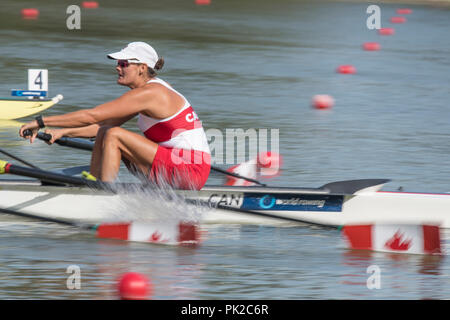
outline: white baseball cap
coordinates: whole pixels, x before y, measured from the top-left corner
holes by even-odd
[[[108,58],[118,60],[130,60],[130,62],[143,63],[147,64],[150,68],[154,68],[158,60],[158,55],[152,46],[144,42],[131,42],[124,48],[121,51],[113,53],[107,55]]]

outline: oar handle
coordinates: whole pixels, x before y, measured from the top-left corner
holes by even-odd
[[[38,138],[45,141],[50,141],[53,135],[42,132],[38,132]],[[28,129],[25,129],[23,133],[24,137],[27,137],[32,135],[32,130]]]
[[[37,135],[38,138],[44,141],[50,141],[52,139],[52,135],[47,133],[42,132],[38,132]],[[25,129],[23,133],[24,136],[27,137],[32,135],[32,130],[28,129]]]
[[[52,135],[47,133],[42,132],[38,132],[38,138],[45,141],[50,141],[52,139]]]
[[[93,144],[91,141],[87,141],[83,139],[71,138],[63,137],[59,139],[54,142],[62,146],[66,146],[75,148],[88,151],[92,151],[93,149]],[[38,132],[37,137],[41,140],[49,142],[52,138],[52,135],[47,133],[42,132]],[[30,136],[32,133],[32,131],[28,129],[24,131],[24,136]]]
[[[32,135],[32,130],[28,129],[25,129],[23,133],[24,137],[27,137]]]

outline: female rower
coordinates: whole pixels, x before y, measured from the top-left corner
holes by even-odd
[[[165,62],[151,46],[143,42],[132,42],[120,51],[108,55],[108,58],[117,60],[118,84],[129,87],[130,90],[118,98],[90,109],[85,109],[61,115],[44,117],[38,116],[36,120],[23,125],[20,130],[20,136],[34,141],[39,129],[46,126],[64,128],[47,130],[52,136],[51,143],[63,136],[74,137],[97,137],[91,159],[91,174],[103,181],[112,182],[117,176],[120,166],[120,161],[123,160],[127,167],[138,171],[156,184],[166,183],[176,188],[189,189],[202,189],[209,175],[210,169],[210,153],[206,136],[199,119],[187,99],[164,81],[158,78],[155,70],[160,70]],[[138,115],[138,126],[145,136],[124,129],[119,126]],[[32,135],[26,138],[23,132],[28,129],[32,130]]]

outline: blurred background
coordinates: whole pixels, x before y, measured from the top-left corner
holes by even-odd
[[[318,187],[331,181],[368,178],[389,178],[393,180],[383,189],[431,192],[449,192],[450,116],[450,1],[397,2],[268,0],[211,0],[209,4],[201,5],[192,0],[138,1],[100,0],[96,9],[83,8],[81,1],[51,0],[30,1],[2,0],[0,10],[0,96],[9,97],[11,89],[27,89],[27,68],[49,69],[49,96],[64,95],[64,100],[44,112],[43,116],[60,114],[94,106],[116,98],[128,89],[116,84],[115,62],[106,58],[106,54],[120,50],[132,41],[146,41],[165,59],[165,65],[159,76],[187,97],[207,129],[279,129],[283,172],[268,183],[279,186]],[[449,265],[445,258],[437,260],[413,257],[393,259],[384,255],[344,252],[336,242],[337,233],[318,229],[221,226],[208,231],[209,240],[198,250],[190,251],[135,244],[114,244],[47,230],[30,231],[29,227],[9,226],[0,234],[0,298],[114,298],[112,285],[120,272],[135,269],[152,276],[155,286],[155,297],[166,299],[236,299],[395,298],[399,299],[448,298],[449,288],[442,285],[448,280]],[[32,120],[34,116],[16,121],[2,121],[0,127],[0,147],[43,168],[56,169],[89,164],[90,153],[38,142],[32,145],[18,137],[19,122]],[[394,34],[387,36],[367,28],[367,8],[371,3],[380,6],[382,28],[394,28]],[[65,269],[69,263],[80,264],[83,278],[82,291],[70,291],[65,288]],[[366,287],[366,267],[371,264],[381,265],[383,272],[383,290],[370,291]],[[74,3],[81,7],[81,30],[69,30],[66,25],[68,6]],[[327,109],[313,108],[312,97],[319,94],[333,96],[334,105]],[[20,11],[25,8],[37,8],[40,14],[36,19],[23,19]],[[352,65],[355,74],[342,74],[336,71],[341,65]],[[380,50],[368,51],[363,48],[365,42],[378,42]],[[222,184],[223,177],[213,173],[207,184]],[[411,14],[398,15],[398,8],[411,8]],[[124,126],[137,132],[136,121],[132,120]],[[393,16],[405,16],[403,23],[391,23]],[[132,179],[123,168],[120,179]]]

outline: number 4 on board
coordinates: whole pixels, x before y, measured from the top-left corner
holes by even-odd
[[[48,70],[44,69],[28,69],[28,90],[35,90],[48,91]]]

